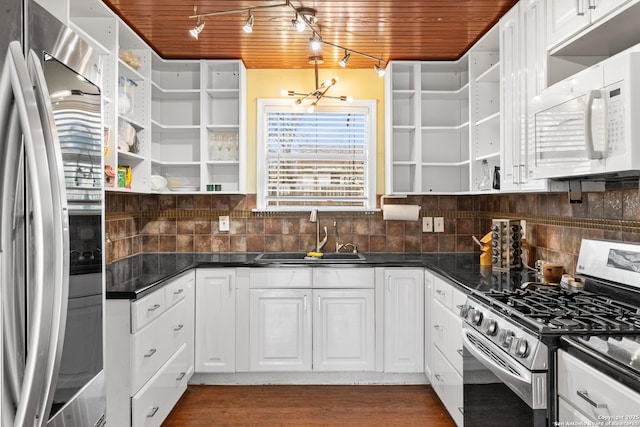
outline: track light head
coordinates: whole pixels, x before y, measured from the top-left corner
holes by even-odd
[[[321,38],[316,37],[315,33],[314,35],[315,36],[309,39],[310,47],[313,52],[317,52],[320,50],[322,43],[322,42]]]
[[[243,27],[243,31],[246,33],[252,33],[253,29],[253,24],[254,18],[249,9],[249,14],[246,22],[244,26]]]
[[[298,32],[302,32],[306,29],[306,25],[304,21],[298,13],[296,13],[296,15],[294,19],[292,19],[292,23],[295,28]]]
[[[345,50],[345,54],[341,60],[339,62],[340,67],[345,68],[350,58],[350,54],[349,52]]]
[[[205,26],[205,22],[200,22],[199,17],[196,26],[190,30],[189,29],[189,34],[198,41],[199,35],[203,30]]]
[[[379,77],[383,77],[385,75],[386,71],[386,69],[381,67],[379,64],[375,64],[374,66],[374,70],[375,70]]]

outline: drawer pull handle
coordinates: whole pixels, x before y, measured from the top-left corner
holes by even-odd
[[[607,408],[607,404],[605,403],[598,403],[592,400],[589,396],[587,391],[585,389],[584,391],[578,390],[577,395],[586,401],[592,406],[596,408]]]
[[[153,407],[151,412],[148,415],[147,413],[147,418],[151,418],[154,417],[157,412],[158,412],[159,408],[160,407],[157,406]]]
[[[184,289],[181,288],[179,289],[175,291],[174,290],[174,295],[177,295],[175,296],[179,295],[184,292]]]
[[[147,309],[149,310],[147,311],[154,311],[160,308],[160,304],[155,304]]]
[[[180,331],[182,328],[183,330],[184,325],[182,324],[180,324],[173,328],[173,329],[175,332]]]
[[[179,376],[176,379],[176,381],[180,381],[185,377],[186,373],[187,372],[181,372]]]
[[[460,353],[460,356],[463,356],[463,349],[459,349],[457,350],[456,350],[459,355]]]
[[[441,375],[437,374],[434,375],[434,376],[437,381],[441,382],[443,381]]]
[[[436,289],[436,294],[443,296],[447,295],[446,294],[445,292],[439,289],[437,291]]]
[[[145,358],[149,358],[153,356],[157,351],[157,349],[150,349],[152,350],[148,350],[150,351],[144,355]]]
[[[445,329],[441,326],[439,325],[435,325],[433,326],[435,330],[439,332],[441,329]]]
[[[464,408],[462,407],[458,407],[459,412],[464,415]]]

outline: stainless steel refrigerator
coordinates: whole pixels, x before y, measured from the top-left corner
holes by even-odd
[[[0,414],[1,426],[101,426],[105,424],[105,389],[103,367],[104,260],[102,254],[104,231],[102,141],[104,132],[100,89],[100,59],[89,46],[36,3],[25,0],[7,2],[0,15],[0,46],[7,51],[1,57],[0,97],[0,321],[2,356],[0,371],[2,380]]]

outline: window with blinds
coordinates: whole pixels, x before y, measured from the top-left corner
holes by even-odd
[[[362,101],[357,105],[329,105],[319,106],[311,113],[287,104],[263,104],[260,113],[262,120],[259,141],[258,177],[259,185],[258,206],[263,209],[291,210],[297,207],[324,207],[336,209],[371,209],[375,203],[375,142],[371,113],[372,107],[368,101]]]

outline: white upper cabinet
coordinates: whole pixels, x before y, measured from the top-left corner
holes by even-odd
[[[595,23],[631,1],[635,2],[635,0],[577,0],[573,1],[565,0],[547,0],[547,45],[549,49],[553,49],[592,24]]]
[[[545,4],[544,0],[523,0],[502,17],[499,24],[500,32],[500,49],[502,58],[500,71],[501,81],[501,99],[502,115],[501,138],[501,191],[547,190],[547,180],[533,180],[529,178],[530,160],[534,135],[532,110],[529,106],[531,99],[542,92],[546,86],[546,81]]]
[[[385,78],[385,95],[387,100],[386,117],[386,139],[385,156],[387,163],[386,192],[395,194],[469,191],[469,112],[468,63],[465,57],[458,61],[400,61],[391,63]]]

